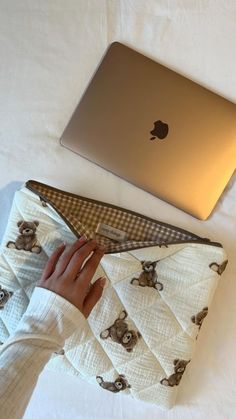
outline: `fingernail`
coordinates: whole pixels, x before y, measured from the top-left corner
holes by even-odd
[[[86,240],[86,238],[83,234],[79,239],[80,242],[82,242]]]
[[[106,278],[104,277],[103,276],[100,280],[100,285],[103,289],[105,287],[106,283]]]

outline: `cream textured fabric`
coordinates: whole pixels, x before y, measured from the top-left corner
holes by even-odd
[[[164,243],[156,238],[155,241],[145,240],[145,234],[141,238],[141,243],[136,240],[128,241],[128,250],[122,252],[115,250],[117,244],[113,242],[113,251],[104,255],[94,276],[93,280],[102,275],[107,277],[108,281],[102,299],[96,306],[82,328],[78,324],[78,331],[67,340],[64,348],[65,354],[52,358],[48,365],[49,368],[61,369],[76,375],[80,375],[98,386],[100,391],[105,391],[104,387],[115,392],[121,391],[136,398],[154,403],[164,408],[170,408],[174,404],[179,383],[187,363],[192,357],[199,329],[205,316],[221,274],[225,267],[226,255],[221,246],[171,226],[165,226],[170,229],[170,242],[166,236]],[[62,240],[71,243],[76,238],[69,227],[69,214],[66,222],[46,197],[46,202],[35,193],[24,187],[16,193],[7,227],[1,248],[0,265],[0,283],[2,288],[13,293],[0,312],[0,340],[4,341],[15,329],[27,306],[37,280],[40,276],[44,265],[53,250]],[[15,242],[20,230],[17,223],[21,220],[31,222],[35,220],[39,222],[36,230],[37,242],[35,246],[41,249],[39,254],[7,247],[8,242]],[[122,324],[137,337],[131,351],[127,351],[123,340],[123,332],[118,331],[118,342],[112,339],[111,327],[125,311],[127,315]],[[143,268],[142,261],[154,262],[156,278],[152,285],[140,287]],[[101,333],[108,330],[110,334],[106,339],[101,339]],[[86,217],[81,227],[86,230]],[[133,215],[129,221],[133,223],[137,215]],[[156,222],[157,229],[161,226]],[[176,243],[172,242],[176,236]],[[140,215],[141,220],[146,219]]]

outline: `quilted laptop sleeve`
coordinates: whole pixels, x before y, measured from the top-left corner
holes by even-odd
[[[35,181],[28,181],[15,195],[7,227],[0,249],[0,339],[3,343],[15,329],[27,306],[34,288],[48,258],[56,247],[63,241],[70,243],[82,235],[95,239],[106,247],[106,252],[93,278],[92,283],[99,276],[105,276],[108,280],[103,296],[88,318],[78,325],[78,331],[68,339],[61,354],[53,355],[48,366],[81,376],[98,387],[99,391],[109,391],[116,393],[129,394],[135,398],[153,403],[163,408],[169,408],[174,405],[178,388],[185,384],[181,380],[191,360],[199,331],[205,318],[219,279],[227,264],[227,257],[221,245],[174,226],[169,225],[129,210],[106,203],[65,192]]]

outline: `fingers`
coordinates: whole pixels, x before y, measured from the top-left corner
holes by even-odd
[[[76,241],[71,247],[67,248],[64,243],[56,249],[48,261],[46,265],[38,285],[42,287],[47,288],[63,297],[69,301],[83,313],[87,317],[100,298],[106,281],[106,278],[99,278],[95,283],[91,285],[91,280],[104,253],[104,248],[101,250],[95,240],[86,241],[86,237]]]
[[[41,279],[43,281],[49,278],[50,276],[54,271],[57,263],[65,248],[65,244],[63,242],[53,253],[50,257],[43,271]]]
[[[78,278],[79,282],[83,283],[86,289],[87,288],[91,280],[94,275],[99,264],[101,260],[104,255],[105,248],[103,247],[99,247],[94,250],[94,251],[92,255],[86,262],[84,265],[82,270]]]
[[[66,249],[63,255],[58,262],[56,269],[56,273],[59,275],[60,275],[64,272],[74,253],[80,249],[84,244],[86,242],[86,238],[83,236],[81,236],[80,239],[76,240],[70,247],[66,248]]]
[[[100,278],[92,285],[90,290],[84,301],[83,309],[83,313],[85,317],[88,317],[93,308],[99,300],[101,298],[106,281],[106,278],[102,278],[104,277]]]
[[[79,272],[84,262],[88,257],[98,246],[98,245],[95,240],[90,240],[90,241],[86,243],[81,247],[75,251],[68,264],[65,270],[64,274],[73,280],[74,280]],[[89,282],[92,279],[90,278]]]

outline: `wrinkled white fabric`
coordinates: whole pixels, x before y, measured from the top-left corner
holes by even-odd
[[[0,77],[0,214],[0,231],[4,232],[12,201],[13,191],[27,179],[34,178],[72,192],[113,203],[192,231],[197,234],[222,242],[228,255],[229,265],[218,286],[207,322],[208,327],[203,327],[197,342],[198,350],[183,379],[182,388],[177,400],[178,406],[167,414],[157,411],[156,407],[122,397],[103,391],[98,392],[96,387],[59,372],[43,371],[30,404],[25,415],[27,419],[43,419],[47,417],[61,419],[75,419],[87,417],[125,419],[157,417],[161,419],[180,419],[211,417],[218,419],[235,417],[236,395],[235,382],[236,370],[235,355],[236,345],[235,332],[236,328],[235,305],[236,244],[234,232],[236,228],[236,177],[233,178],[209,219],[202,222],[126,182],[59,146],[58,140],[107,45],[114,40],[123,42],[236,102],[236,57],[234,53],[236,38],[236,8],[234,0],[189,1],[125,0],[57,0],[23,1],[0,0],[0,50],[1,54]]]

